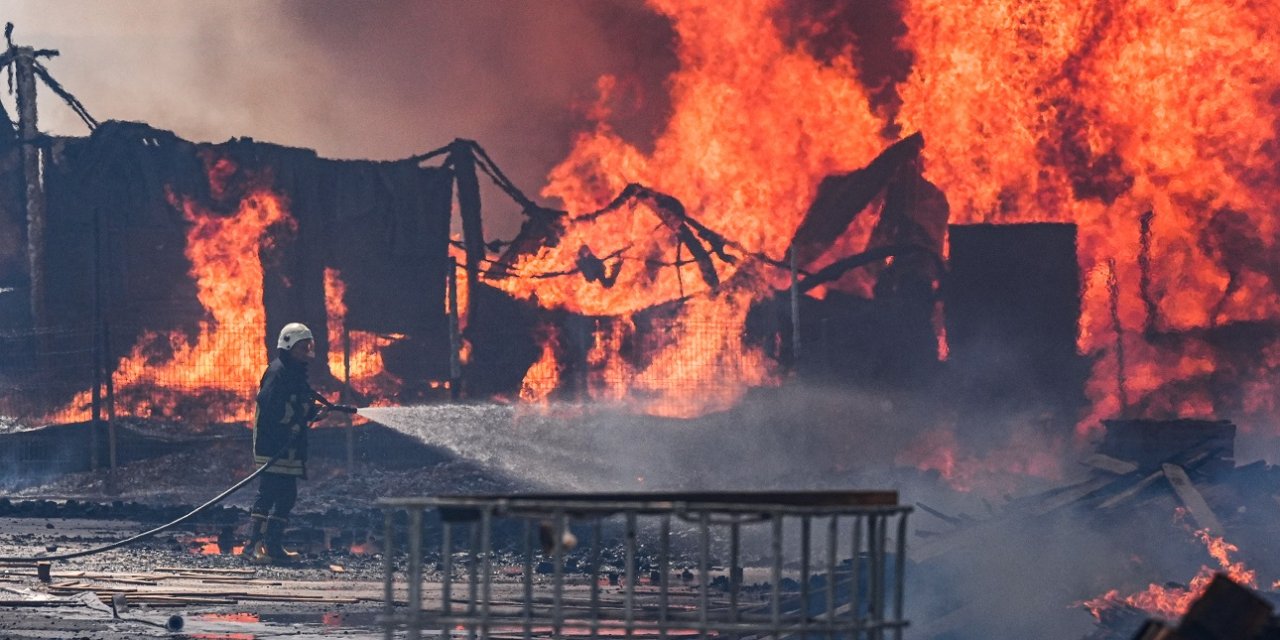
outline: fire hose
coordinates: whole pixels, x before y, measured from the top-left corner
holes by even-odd
[[[276,454],[249,475],[185,515],[167,523],[125,539],[90,549],[53,555],[33,556],[29,557],[15,556],[10,557],[0,556],[0,562],[10,563],[45,562],[72,559],[101,553],[132,544],[148,538],[179,525],[222,501],[242,488],[263,473],[283,456],[293,444],[300,433],[292,435]],[[329,411],[337,411],[341,413],[354,414],[359,410],[355,407],[331,403],[317,392],[313,397],[321,406],[320,410],[312,417],[309,423],[319,422]]]

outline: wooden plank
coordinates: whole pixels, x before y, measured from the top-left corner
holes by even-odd
[[[1111,509],[1127,501],[1143,491],[1165,475],[1162,469],[1154,472],[1143,478],[1139,482],[1125,490],[1115,495],[1098,505],[1097,509]],[[1184,468],[1194,466],[1208,458],[1210,452],[1202,451],[1187,460]]]
[[[1100,453],[1096,453],[1081,461],[1083,464],[1090,467],[1117,475],[1127,475],[1137,470],[1138,466],[1136,463],[1119,459]]]
[[[167,567],[159,567],[154,570],[159,571],[163,571],[177,573],[212,573],[235,574],[252,575],[257,573],[256,569],[217,568],[202,568],[165,566]]]
[[[1179,498],[1191,514],[1201,529],[1208,529],[1211,534],[1222,536],[1224,532],[1221,524],[1181,466],[1165,462],[1162,466],[1163,473]]]
[[[1037,515],[1044,515],[1083,499],[1112,484],[1118,480],[1118,476],[1106,475],[1097,477],[1074,486],[1047,499],[1038,505],[1033,506],[1030,511]]]
[[[948,553],[952,551],[988,542],[994,537],[1001,535],[1006,531],[1009,523],[1002,521],[987,521],[972,526],[966,527],[948,535],[931,538],[907,545],[908,556],[915,562],[922,562],[934,557]]]
[[[917,502],[914,504],[924,511],[948,523],[959,527],[963,522],[959,517],[951,516],[934,508],[933,508],[922,502]]]
[[[1109,498],[1098,505],[1097,508],[1102,510],[1111,509],[1127,501],[1154,483],[1163,476],[1163,471],[1156,471],[1143,478],[1125,490]]]

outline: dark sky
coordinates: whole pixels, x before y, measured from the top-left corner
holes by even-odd
[[[547,171],[568,152],[574,132],[587,127],[584,114],[594,99],[596,78],[608,72],[626,80],[628,105],[613,119],[619,131],[643,146],[666,117],[665,77],[676,67],[670,24],[634,0],[503,0],[495,2],[313,0],[199,3],[130,0],[104,3],[93,0],[7,0],[0,8],[0,20],[14,21],[16,42],[61,50],[62,56],[47,63],[53,75],[99,119],[141,120],[197,141],[221,141],[237,135],[315,149],[328,157],[394,159],[432,149],[460,136],[478,140],[522,188],[533,195],[542,187]],[[42,95],[41,128],[55,133],[82,135],[85,127],[51,95]],[[490,235],[509,237],[520,223],[512,207],[491,196],[486,213]]]

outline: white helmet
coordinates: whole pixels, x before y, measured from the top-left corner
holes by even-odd
[[[300,323],[289,323],[283,327],[279,336],[277,344],[277,348],[287,350],[303,340],[313,339],[312,333],[308,327]]]

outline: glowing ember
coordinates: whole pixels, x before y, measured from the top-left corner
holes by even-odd
[[[255,613],[243,612],[235,612],[231,613],[206,613],[198,614],[194,617],[201,620],[220,622],[245,623],[258,623],[260,619],[259,615]]]
[[[223,553],[219,545],[217,536],[198,536],[190,540],[189,545],[193,551],[201,555],[220,555]],[[230,551],[231,554],[238,555],[243,551],[244,545],[237,544],[233,546]]]

